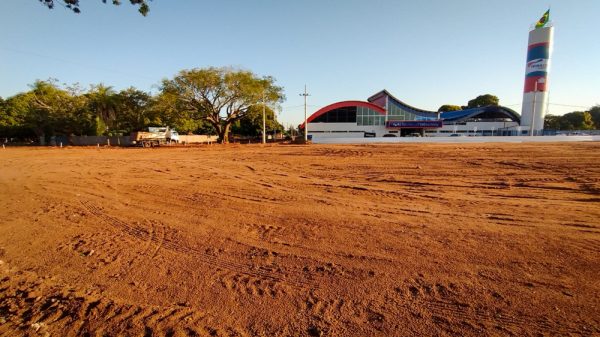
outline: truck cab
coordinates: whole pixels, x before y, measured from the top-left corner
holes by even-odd
[[[174,129],[169,129],[166,133],[166,137],[167,141],[177,143],[175,144],[179,143],[180,140],[178,132]]]

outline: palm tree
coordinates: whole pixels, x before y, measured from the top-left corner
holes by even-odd
[[[101,83],[97,85],[93,85],[87,95],[90,108],[96,115],[100,119],[101,119],[108,128],[112,128],[117,117],[117,111],[118,99],[117,95],[111,86],[106,86]]]

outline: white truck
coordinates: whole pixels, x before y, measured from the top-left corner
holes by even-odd
[[[176,130],[172,129],[168,127],[149,127],[147,131],[142,131],[132,132],[130,136],[133,145],[145,147],[152,147],[179,142],[179,136]]]

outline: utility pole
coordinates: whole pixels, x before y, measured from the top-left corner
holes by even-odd
[[[263,92],[263,121],[262,140],[262,144],[266,144],[266,123],[265,100],[265,96]]]
[[[304,93],[303,93],[299,95],[304,97],[304,141],[306,142],[308,141],[308,137],[307,128],[308,128],[307,123],[307,97],[310,96],[307,92],[307,91],[306,84],[304,88]]]
[[[532,107],[532,114],[530,130],[530,136],[532,136],[534,135],[534,131],[535,113],[536,101],[537,87],[537,83],[536,81],[535,86],[536,87],[533,94]]]
[[[536,100],[537,90],[538,80],[536,80],[534,84],[534,88],[532,104],[532,109],[531,128],[530,136],[534,136],[534,126],[535,118]]]

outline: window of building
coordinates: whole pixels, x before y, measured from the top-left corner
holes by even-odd
[[[378,125],[385,125],[385,116],[374,110],[366,107],[358,107],[356,120],[358,125],[367,125],[371,126]]]
[[[357,107],[353,106],[354,107],[344,107],[332,110],[325,113],[314,119],[311,123],[356,123],[357,117]]]

